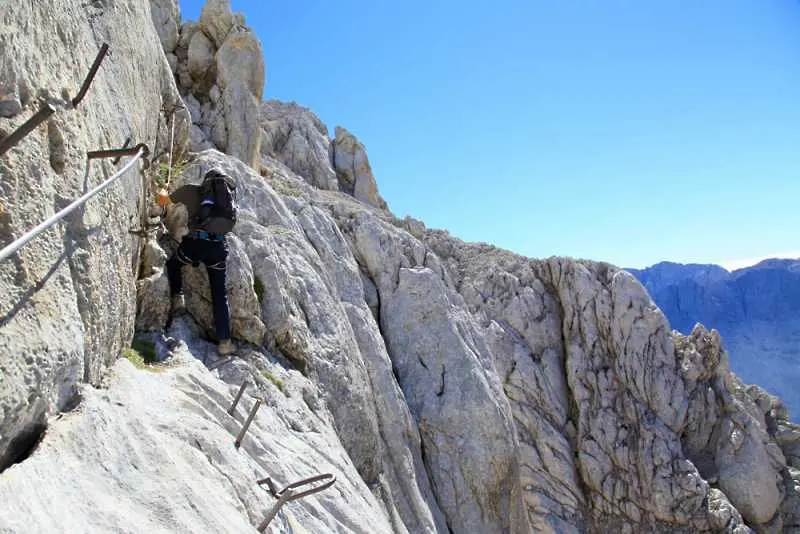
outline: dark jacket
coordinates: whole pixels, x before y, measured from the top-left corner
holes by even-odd
[[[200,190],[200,186],[187,184],[177,189],[177,190],[170,194],[171,201],[175,203],[181,203],[186,207],[188,218],[189,227],[191,228],[192,223],[195,221],[200,208],[201,195]]]

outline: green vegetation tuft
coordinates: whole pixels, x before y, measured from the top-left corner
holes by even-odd
[[[290,184],[286,182],[281,180],[276,179],[270,181],[269,185],[278,193],[285,196],[298,197],[302,197],[303,194],[301,190],[295,188]]]
[[[124,348],[123,351],[123,356],[127,359],[138,369],[147,370],[148,366],[144,361],[142,355],[135,350],[131,348]]]
[[[287,395],[286,387],[283,381],[268,370],[262,370],[261,373],[263,377],[271,382],[285,395]]]
[[[253,287],[255,293],[260,304],[263,302],[263,298],[265,289],[263,282],[256,276],[254,276]]]
[[[157,362],[157,356],[155,344],[149,341],[139,340],[134,340],[131,348],[135,351],[140,354],[145,364],[152,364]]]
[[[165,187],[170,176],[172,180],[184,173],[190,160],[183,154],[175,154],[172,163],[171,168],[165,154],[161,156],[163,159],[153,164],[148,172],[150,178],[151,186],[154,192]]]
[[[156,352],[154,343],[139,340],[135,340],[131,347],[123,349],[122,355],[132,363],[137,369],[155,372],[162,370],[160,367],[153,365],[156,361]]]

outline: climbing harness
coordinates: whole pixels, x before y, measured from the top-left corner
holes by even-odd
[[[0,262],[6,259],[28,243],[34,238],[55,224],[87,201],[107,188],[122,176],[141,159],[149,156],[149,148],[144,144],[139,144],[132,148],[126,149],[104,150],[87,152],[87,164],[85,178],[88,178],[91,161],[98,158],[109,158],[119,156],[134,156],[120,170],[102,183],[79,198],[57,213],[11,243],[0,251]]]
[[[36,113],[9,135],[0,141],[0,157],[17,144],[37,127],[48,119],[55,113],[56,109],[49,103],[44,103]],[[93,63],[77,95],[73,98],[71,102],[73,109],[80,103],[86,94],[103,60],[108,53],[109,47],[107,43],[103,43],[100,50]]]
[[[218,242],[225,241],[225,236],[217,234],[210,233],[204,230],[191,230],[187,235],[191,238]]]

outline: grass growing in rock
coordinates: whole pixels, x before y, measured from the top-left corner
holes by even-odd
[[[289,183],[279,180],[270,180],[269,185],[278,193],[285,196],[296,197],[294,198],[302,197],[303,194],[302,191],[293,187]]]
[[[273,383],[283,394],[288,396],[284,382],[270,371],[268,370],[262,370],[261,375],[266,379]]]
[[[145,363],[150,364],[157,362],[157,355],[155,345],[154,343],[147,341],[134,339],[131,348],[140,354],[144,360]]]
[[[263,302],[263,298],[265,290],[263,282],[255,275],[253,283],[253,288],[258,300],[260,304]]]
[[[122,355],[132,363],[137,369],[157,372],[162,370],[155,365],[157,358],[154,344],[145,341],[135,340],[131,347],[123,349]]]
[[[151,179],[154,186],[158,189],[165,187],[168,181],[182,174],[186,169],[188,158],[181,154],[176,154],[172,161],[172,166],[169,165],[169,161],[160,161],[155,167],[155,171],[153,174]]]

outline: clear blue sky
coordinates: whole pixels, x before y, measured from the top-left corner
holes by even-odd
[[[263,44],[267,69],[265,98],[293,100],[312,109],[331,129],[343,124],[365,144],[381,193],[397,216],[411,215],[465,240],[488,242],[533,257],[564,255],[608,261],[624,267],[640,267],[664,260],[684,262],[720,262],[800,249],[800,2],[793,0],[502,0],[495,2],[440,0],[389,2],[369,0],[232,0],[233,10],[243,12]],[[203,1],[180,0],[183,19],[198,20]]]

